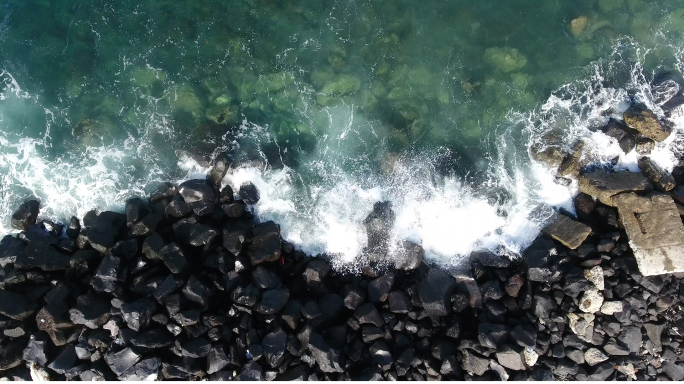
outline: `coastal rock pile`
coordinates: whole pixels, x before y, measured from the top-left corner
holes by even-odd
[[[428,265],[418,244],[405,243],[396,256],[386,243],[385,228],[395,219],[390,204],[378,203],[366,221],[371,255],[389,255],[397,260],[395,265],[368,264],[359,276],[335,271],[326,257],[309,257],[281,239],[277,223],[255,221],[248,208],[259,201],[259,192],[253,184],[243,184],[238,191],[217,187],[231,166],[224,156],[205,180],[189,180],[179,185],[165,184],[149,197],[128,199],[124,213],[93,211],[65,226],[38,219],[39,202],[33,200],[22,205],[12,219],[19,236],[5,236],[0,242],[0,371],[9,379],[126,380],[296,380],[437,380],[485,379],[490,380],[683,380],[684,278],[676,251],[684,235],[678,203],[684,202],[682,179],[660,172],[658,176],[597,171],[579,175],[581,192],[575,199],[577,218],[561,213],[515,261],[486,252],[473,253],[463,269],[446,269]],[[650,215],[668,214],[666,225],[654,225]],[[669,176],[676,180],[672,188],[662,188]],[[652,262],[662,255],[669,263]]]

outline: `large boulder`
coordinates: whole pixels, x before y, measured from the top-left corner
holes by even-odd
[[[614,138],[618,143],[623,152],[628,153],[635,149],[638,135],[640,135],[639,131],[635,130],[616,120],[611,118],[605,126],[601,128],[601,131],[608,136]]]
[[[614,206],[613,197],[621,193],[629,192],[646,193],[651,191],[653,187],[647,178],[640,173],[623,171],[617,172],[608,172],[604,170],[598,170],[580,175],[579,180],[579,185],[580,191],[597,198],[603,203],[610,206]]]
[[[456,286],[456,282],[445,270],[433,268],[429,271],[427,277],[420,282],[418,288],[419,297],[426,313],[431,316],[445,316],[449,314],[451,310],[451,296]]]
[[[389,246],[390,230],[391,232],[395,219],[395,214],[391,207],[391,202],[376,202],[372,211],[365,219],[363,223],[367,231],[368,243],[368,252],[372,261],[378,261],[386,258]]]
[[[13,214],[11,218],[11,224],[13,228],[20,230],[25,230],[31,225],[35,224],[39,211],[40,203],[36,200],[28,200],[20,205],[18,209]]]
[[[639,106],[632,106],[624,113],[623,118],[626,124],[631,128],[635,129],[644,135],[658,142],[662,142],[668,138],[671,132],[664,126],[660,122],[657,116],[651,111]]]
[[[647,196],[639,196],[633,193],[617,195],[614,199],[640,271],[642,275],[647,276],[678,272],[684,272],[684,226],[672,197],[666,194],[654,193]]]
[[[542,232],[557,240],[570,249],[577,249],[591,233],[592,229],[590,227],[561,214],[555,220],[544,228]]]
[[[642,173],[652,182],[656,189],[662,192],[670,191],[676,187],[676,183],[674,177],[668,172],[659,166],[648,157],[643,157],[638,160],[638,165]]]
[[[268,221],[254,226],[252,233],[252,242],[249,246],[247,251],[252,265],[257,265],[266,262],[275,261],[281,258],[281,251],[280,232],[278,226],[272,221]]]

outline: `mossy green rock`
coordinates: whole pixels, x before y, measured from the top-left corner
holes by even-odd
[[[504,72],[511,72],[516,71],[524,67],[527,63],[527,58],[516,49],[507,47],[501,48],[496,47],[494,48],[490,48],[485,51],[485,60],[496,68]]]

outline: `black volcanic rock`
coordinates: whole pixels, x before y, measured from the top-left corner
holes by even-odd
[[[4,290],[0,290],[0,314],[16,320],[22,321],[28,319],[37,309],[37,305],[27,299],[24,295]]]
[[[260,301],[254,306],[254,310],[259,313],[265,315],[269,315],[274,314],[278,312],[285,307],[290,295],[288,289],[282,288],[284,289],[278,289],[268,290],[263,293]]]
[[[391,290],[394,283],[395,278],[395,274],[391,271],[386,273],[381,276],[374,279],[368,285],[368,297],[371,302],[385,302]]]
[[[541,282],[548,282],[555,281],[561,276],[552,268],[553,258],[552,253],[555,252],[555,246],[552,240],[540,237],[535,240],[523,253],[523,259],[527,269],[527,279],[532,281]]]
[[[280,233],[278,226],[272,221],[267,222],[255,225],[252,231],[252,242],[248,247],[247,253],[253,266],[264,262],[275,261],[281,258]]]
[[[260,195],[258,190],[254,184],[250,182],[245,182],[240,186],[238,194],[239,194],[240,198],[244,202],[249,205],[253,205],[257,203],[260,199]]]
[[[270,367],[276,367],[280,365],[284,358],[285,350],[287,339],[287,334],[282,330],[278,330],[265,335],[262,341],[262,346],[264,351],[264,355]]]
[[[125,321],[130,329],[137,331],[145,329],[149,324],[152,316],[156,310],[157,306],[156,302],[148,298],[143,298],[130,303],[126,303],[121,306],[121,312]]]
[[[322,336],[316,333],[312,333],[309,338],[308,347],[311,352],[321,371],[326,373],[343,372],[341,364],[339,351],[332,348],[326,343]]]
[[[117,352],[110,352],[104,355],[104,360],[115,375],[120,376],[139,361],[142,357],[130,348],[126,348]]]
[[[356,309],[354,313],[360,324],[371,324],[380,327],[384,326],[385,322],[383,318],[380,314],[376,307],[371,303],[367,303],[360,306]]]
[[[200,306],[205,307],[207,306],[212,293],[211,289],[205,285],[193,275],[191,275],[182,291],[182,292],[187,299],[196,303],[200,304]]]
[[[349,285],[344,286],[344,304],[349,310],[354,310],[365,301],[366,297],[366,292],[360,288],[355,286]]]
[[[21,230],[25,230],[31,225],[35,224],[39,212],[40,204],[37,200],[28,200],[20,205],[18,209],[14,212],[11,218],[11,226],[16,229]]]
[[[418,289],[420,300],[426,312],[431,316],[447,316],[451,310],[450,299],[452,293],[456,287],[456,281],[446,272],[442,270],[432,268],[428,273],[427,277],[420,282]]]
[[[110,312],[111,306],[108,302],[93,295],[82,295],[77,298],[77,303],[76,307],[69,310],[70,318],[74,324],[82,324],[92,329],[96,329],[105,324],[109,319],[111,315]]]
[[[282,283],[281,279],[274,273],[262,266],[259,266],[252,271],[252,280],[257,287],[261,289],[274,289],[278,287],[278,285]]]
[[[136,335],[131,341],[132,345],[137,347],[141,347],[153,349],[166,347],[173,344],[174,338],[172,334],[164,327],[157,327],[142,332]]]

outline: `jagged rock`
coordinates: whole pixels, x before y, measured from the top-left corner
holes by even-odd
[[[599,312],[603,303],[604,299],[602,295],[598,290],[594,288],[589,290],[585,292],[579,301],[579,308],[584,312],[590,313],[594,313]]]
[[[577,249],[591,233],[591,228],[564,215],[558,215],[558,217],[555,221],[544,228],[542,232],[561,242],[562,244],[571,249]]]
[[[210,350],[207,356],[207,373],[212,374],[221,370],[230,363],[230,361],[225,352],[223,346],[219,345],[210,349]]]
[[[580,339],[588,342],[592,342],[594,330],[594,325],[595,315],[588,313],[578,314],[572,313],[568,313],[567,316],[569,320],[568,325],[572,332],[576,334]]]
[[[163,220],[163,216],[153,212],[148,214],[142,219],[136,222],[130,226],[131,230],[131,234],[134,236],[144,236],[149,234],[155,231],[159,223]]]
[[[350,310],[354,310],[365,301],[366,297],[366,291],[358,287],[350,285],[346,285],[344,288],[344,297],[343,301],[345,306]]]
[[[633,106],[624,112],[623,118],[626,124],[631,128],[635,129],[644,135],[653,139],[659,142],[666,140],[670,134],[666,127],[662,125],[654,113],[640,106]]]
[[[641,173],[623,171],[611,173],[604,170],[598,170],[580,175],[579,180],[579,187],[582,192],[597,198],[603,203],[609,206],[616,206],[613,197],[626,192],[646,193],[652,190],[652,184]]]
[[[246,242],[248,234],[248,230],[246,224],[240,221],[234,222],[225,225],[222,231],[223,237],[223,247],[234,256],[238,256],[243,249],[244,245]]]
[[[639,131],[635,130],[616,120],[611,118],[606,126],[602,127],[600,130],[608,136],[616,139],[620,147],[624,153],[629,153],[636,147],[636,140],[639,135]]]
[[[628,347],[618,344],[615,340],[611,338],[603,347],[604,351],[609,355],[614,356],[627,356],[631,353]]]
[[[285,307],[289,298],[289,290],[285,288],[281,289],[277,289],[269,290],[265,291],[262,295],[261,301],[254,306],[254,310],[258,313],[262,314],[267,315],[275,314]]]
[[[153,349],[165,347],[173,344],[174,340],[173,336],[165,327],[157,327],[142,332],[138,334],[131,340],[131,344],[137,347],[141,347]]]
[[[557,308],[557,304],[550,296],[543,294],[536,294],[533,299],[532,304],[533,311],[536,316],[543,319],[548,319],[553,311]]]
[[[207,306],[212,293],[210,289],[196,278],[193,274],[188,280],[182,291],[185,297],[189,300],[195,302],[199,304],[203,307]]]
[[[263,380],[263,372],[259,364],[253,361],[249,361],[244,365],[237,376],[237,380],[242,381],[250,381],[255,382]]]
[[[370,346],[369,351],[374,360],[380,367],[384,372],[390,369],[393,363],[393,359],[390,350],[387,345],[384,341],[378,340],[380,341],[376,341]]]
[[[47,367],[51,369],[60,374],[64,374],[68,370],[72,368],[76,365],[78,358],[75,352],[75,347],[72,345],[67,345],[57,357]]]
[[[539,237],[523,252],[523,259],[524,263],[527,268],[527,278],[531,281],[545,282],[554,281],[560,278],[560,274],[552,266],[553,255],[551,255],[556,253],[554,242],[551,240]]]
[[[615,368],[613,364],[609,362],[605,362],[596,366],[591,372],[588,376],[588,380],[599,381],[605,381],[615,372]]]
[[[412,306],[410,299],[403,291],[396,290],[389,293],[388,298],[389,308],[391,312],[396,313],[407,313],[411,310]]]
[[[309,338],[308,347],[317,363],[320,370],[326,373],[343,372],[338,351],[330,347],[324,340],[322,336],[316,333],[311,333]]]
[[[117,285],[123,278],[123,268],[121,259],[109,253],[102,258],[102,260],[96,271],[95,277],[91,282],[91,286],[97,291],[110,293],[116,291],[118,287]]]
[[[553,145],[547,145],[540,143],[534,143],[530,148],[530,152],[533,158],[538,161],[543,163],[552,168],[556,168],[560,165],[567,154],[560,147]]]
[[[41,366],[45,366],[47,362],[46,349],[46,341],[43,337],[39,336],[31,335],[28,344],[22,353],[22,359],[29,363],[33,363],[37,364]]]
[[[121,381],[156,381],[158,377],[160,368],[162,364],[161,358],[153,357],[141,361],[136,364],[124,372],[119,378]]]
[[[642,173],[652,182],[656,189],[662,192],[670,191],[676,187],[676,182],[673,176],[659,166],[648,157],[641,157],[638,161],[638,165]]]
[[[575,267],[566,272],[563,277],[564,281],[563,292],[567,295],[571,297],[576,298],[580,294],[585,292],[590,289],[594,287],[592,283],[585,277],[585,271],[580,268]]]
[[[165,298],[183,285],[183,281],[177,278],[172,274],[166,277],[157,287],[152,294],[155,299],[163,306]]]
[[[600,309],[600,313],[607,315],[612,315],[623,311],[623,303],[620,301],[604,301]]]
[[[153,205],[165,199],[172,197],[178,193],[178,190],[176,186],[168,182],[164,182],[157,187],[155,191],[150,195],[149,200]]]
[[[510,327],[502,324],[484,323],[480,323],[478,326],[478,339],[480,344],[488,348],[495,349],[509,340],[510,336]]]
[[[523,325],[518,325],[511,331],[510,335],[512,339],[516,341],[516,343],[522,347],[533,347],[536,345],[537,337],[537,330],[530,325],[522,324]]]
[[[264,262],[275,261],[281,258],[280,232],[278,226],[272,221],[267,222],[255,225],[252,232],[252,242],[249,246],[247,251],[251,262],[254,266]]]
[[[663,332],[666,328],[666,324],[661,324],[645,323],[643,326],[646,332],[648,338],[651,342],[655,351],[662,351],[663,346],[662,345],[661,336]]]
[[[684,366],[676,364],[670,361],[664,361],[662,365],[662,369],[665,374],[670,377],[673,381],[677,382],[681,382],[684,378]]]
[[[37,310],[37,305],[34,303],[29,301],[24,295],[4,290],[0,290],[0,314],[4,315],[12,319],[20,321],[26,320],[28,318]]]
[[[186,181],[179,185],[178,189],[178,193],[183,197],[184,201],[190,204],[203,201],[214,201],[215,197],[214,190],[205,180],[196,179]]]
[[[504,288],[507,294],[512,297],[517,298],[521,288],[524,284],[524,278],[519,274],[515,274],[506,281]]]
[[[245,287],[238,286],[231,294],[231,297],[234,302],[240,305],[251,307],[255,305],[258,299],[259,291],[254,285],[250,284]]]
[[[231,203],[221,205],[221,208],[224,212],[227,217],[232,218],[239,218],[243,216],[245,212],[245,203],[241,201],[236,201]]]
[[[649,276],[675,272],[684,272],[684,226],[672,198],[667,194],[653,193],[644,197],[631,193],[618,195],[615,200],[621,219],[630,241],[629,243],[636,259],[639,270],[643,276]]]
[[[356,318],[360,324],[370,324],[374,325],[378,327],[383,327],[385,323],[384,319],[380,314],[375,306],[371,303],[367,303],[360,306],[355,310],[354,314]]]
[[[165,213],[169,216],[175,217],[176,218],[180,218],[184,217],[192,211],[192,207],[188,203],[183,200],[182,196],[176,195],[172,201],[167,205],[165,209]]]
[[[395,278],[395,274],[390,271],[379,277],[374,279],[368,285],[368,297],[371,302],[385,302],[394,283]]]
[[[258,266],[257,268],[252,271],[252,279],[254,283],[258,288],[263,289],[274,289],[278,287],[278,285],[282,283],[281,279],[274,273],[262,266]]]
[[[609,357],[603,353],[603,352],[596,348],[590,348],[584,352],[584,361],[591,366],[594,366],[607,360]]]
[[[245,182],[240,186],[238,194],[241,200],[245,202],[246,204],[251,205],[257,204],[260,199],[260,195],[258,190],[254,184],[250,182]]]
[[[215,185],[220,187],[221,183],[227,172],[229,168],[232,163],[232,159],[228,155],[227,153],[223,152],[218,155],[214,161],[211,169],[209,172],[209,180]],[[232,197],[232,189],[231,191],[231,199]]]
[[[390,232],[394,224],[395,218],[395,214],[391,207],[391,202],[376,202],[372,212],[364,219],[363,223],[366,229],[368,241],[368,251],[371,261],[379,261],[386,258],[388,252]]]
[[[489,367],[490,360],[482,357],[466,349],[467,350],[463,350],[463,356],[461,364],[462,369],[471,374],[479,376],[483,375],[487,371]]]
[[[266,360],[270,366],[275,368],[281,364],[285,356],[285,352],[287,339],[287,334],[282,330],[280,329],[265,335],[261,343],[264,350],[264,353]]]
[[[39,212],[40,204],[37,200],[28,200],[20,205],[18,209],[13,214],[11,218],[11,226],[16,229],[21,230],[26,230],[30,226],[35,224]]]
[[[630,353],[638,353],[642,345],[642,338],[641,327],[629,326],[623,328],[621,333],[618,336],[616,340],[625,346],[629,349]]]
[[[199,358],[207,356],[211,348],[211,344],[205,337],[200,337],[189,341],[181,345],[180,348],[183,356],[193,358]]]
[[[161,249],[159,253],[162,260],[171,273],[178,274],[182,273],[189,267],[189,263],[188,263],[182,250],[176,243],[171,243],[166,245]]]
[[[76,307],[69,310],[70,318],[74,324],[82,324],[92,329],[96,329],[107,322],[111,316],[110,311],[111,307],[108,302],[99,299],[93,295],[82,295],[77,298]]]
[[[456,281],[446,272],[440,269],[432,268],[428,273],[427,277],[420,282],[418,286],[418,292],[420,300],[426,313],[432,316],[447,316],[451,310],[450,299],[453,292],[456,287]]]
[[[157,306],[156,302],[148,298],[142,298],[130,303],[126,303],[121,306],[121,311],[124,320],[127,324],[129,328],[135,331],[140,331],[148,326],[152,316],[156,310]]]
[[[396,269],[413,270],[418,268],[423,261],[424,251],[423,247],[417,244],[407,241],[402,241],[396,253],[393,257]]]
[[[526,366],[528,367],[532,367],[537,363],[539,356],[537,352],[531,347],[526,347],[523,351],[523,358]]]
[[[117,352],[109,352],[104,355],[104,359],[107,364],[114,373],[118,376],[120,376],[134,365],[140,360],[141,356],[133,351],[131,348],[126,348],[122,350]]]
[[[499,364],[506,368],[519,371],[521,370],[525,370],[523,352],[522,348],[516,346],[508,345],[503,345],[498,348],[496,354],[496,358]]]
[[[642,137],[637,138],[636,148],[635,149],[638,154],[643,155],[650,155],[651,153],[655,148],[655,141],[652,139],[644,136],[640,136]]]
[[[585,278],[589,281],[600,291],[604,290],[605,286],[603,269],[599,266],[595,266],[590,269],[586,269],[583,273]]]

